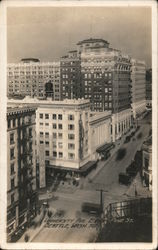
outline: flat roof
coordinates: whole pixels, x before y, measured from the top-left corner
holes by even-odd
[[[79,107],[89,106],[90,109],[90,101],[85,99],[65,99],[61,101],[55,101],[50,98],[49,100],[49,98],[45,100],[40,100],[36,98],[25,97],[23,100],[8,99],[8,103],[7,101],[8,106],[15,105],[13,106],[18,105],[16,106],[20,105],[29,106],[31,105],[35,107],[43,108],[47,107],[48,108],[64,108],[68,107],[70,110],[70,108],[74,109],[76,107],[81,108]]]
[[[91,43],[102,42],[108,44],[110,43],[103,39],[98,38],[100,39],[94,38],[89,38],[91,39],[86,39],[78,42],[77,45],[80,45],[84,43]]]

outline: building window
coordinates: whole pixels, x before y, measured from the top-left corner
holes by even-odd
[[[43,144],[43,141],[40,141],[40,144]]]
[[[75,154],[73,153],[68,153],[68,158],[71,159],[75,159]]]
[[[54,148],[58,147],[56,145],[56,141],[53,141],[53,148]]]
[[[53,114],[52,118],[54,119],[52,120],[56,120],[56,114]]]
[[[57,138],[57,134],[55,133],[53,133],[53,139],[56,139]]]
[[[15,186],[14,179],[11,179],[11,188],[12,190]]]
[[[14,148],[10,149],[10,158],[11,160],[14,159]]]
[[[75,139],[75,135],[73,134],[68,134],[68,139],[73,140]]]
[[[14,144],[14,133],[11,133],[10,136],[10,145],[13,144]]]
[[[53,157],[57,157],[57,152],[55,151],[53,151]]]
[[[47,156],[49,156],[49,151],[47,149],[45,152],[46,157]]]
[[[70,114],[69,116],[68,114],[68,120],[74,120],[74,115]]]
[[[13,162],[10,166],[10,173],[11,175],[14,174],[14,164]]]
[[[40,123],[40,126],[43,126],[43,123]]]
[[[49,123],[45,123],[45,126],[49,126]]]
[[[29,137],[32,137],[32,128],[29,128]]]
[[[11,120],[9,118],[8,123],[8,128],[12,127],[11,126]]]
[[[14,194],[11,194],[11,204],[14,203]]]
[[[49,114],[45,114],[45,119],[49,119]]]
[[[75,126],[72,124],[68,124],[68,129],[70,130],[74,130]]]
[[[59,158],[63,158],[63,153],[61,152],[59,152]]]
[[[59,148],[63,148],[63,143],[61,142],[59,142],[58,145]]]
[[[49,132],[45,132],[45,137],[48,138],[49,138]]]
[[[62,120],[62,114],[59,114],[58,117],[59,120]]]
[[[58,129],[62,129],[62,124],[58,124]]]
[[[40,114],[40,119],[43,119],[43,114]]]
[[[62,133],[58,133],[58,139],[62,139]]]
[[[40,132],[40,137],[43,137],[43,132]]]
[[[13,127],[17,126],[16,125],[16,119],[14,117],[13,122]]]
[[[149,162],[149,161],[146,157],[144,160],[146,170],[147,168],[148,170]]]
[[[68,143],[68,149],[75,149],[75,144],[71,143]]]
[[[57,127],[57,125],[53,123],[53,129],[56,129]]]
[[[45,141],[45,145],[49,146],[49,141]]]

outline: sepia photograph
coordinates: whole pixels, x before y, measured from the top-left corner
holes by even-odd
[[[1,147],[1,157],[6,158],[3,170],[6,174],[1,183],[5,182],[4,187],[5,207],[4,226],[6,248],[1,249],[48,249],[79,249],[83,243],[88,243],[84,249],[122,249],[124,245],[131,249],[157,249],[149,246],[155,243],[157,231],[156,213],[157,203],[157,197],[153,195],[157,185],[157,155],[153,151],[157,149],[157,108],[153,98],[156,94],[158,88],[153,89],[153,76],[157,61],[153,62],[153,39],[157,42],[153,35],[153,14],[157,7],[156,1],[129,3],[114,1],[110,6],[110,1],[45,1],[2,1],[6,24],[5,28],[6,38],[5,70],[4,77],[6,84],[4,95],[6,104],[4,132],[6,140],[6,148]],[[134,247],[133,243],[139,243],[140,247]]]

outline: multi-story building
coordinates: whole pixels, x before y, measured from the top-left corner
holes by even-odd
[[[61,57],[60,63],[61,71],[60,80],[62,92],[61,90],[61,98],[62,100],[66,98],[71,99],[75,98],[77,99],[83,97],[82,89],[81,74],[81,61],[79,56],[77,50],[73,50],[75,51],[70,51],[69,50],[68,55]]]
[[[36,199],[37,195],[36,190],[36,168],[35,145],[35,109],[30,107],[17,107],[13,108],[8,108],[7,113],[7,159],[8,157],[7,164],[8,167],[7,172],[7,237],[8,241],[12,241],[16,235],[19,230],[23,229],[28,222],[31,217],[35,214]]]
[[[113,116],[112,122],[113,140],[114,141],[119,138],[122,134],[122,132],[126,132],[130,128],[131,124],[131,105],[130,68],[131,64],[129,56],[124,54],[117,50],[109,48],[109,43],[102,39],[89,39],[81,41],[77,44],[77,50],[74,54],[74,58],[78,61],[78,68],[74,67],[74,71],[80,71],[80,78],[79,75],[74,79],[74,86],[78,86],[80,95],[86,99],[90,99],[91,107],[91,111],[103,111],[107,110],[112,112]],[[74,96],[71,90],[70,83],[72,79],[68,73],[67,75],[67,88],[61,86],[62,99],[63,97],[70,98]],[[63,74],[66,74],[61,71],[61,79],[63,78]],[[65,72],[68,68],[65,63]],[[79,96],[75,95],[75,99]],[[80,84],[77,83],[80,81]]]
[[[52,101],[50,97],[46,100],[38,100],[35,98],[26,98],[22,100],[9,100],[8,103],[13,106],[19,104],[30,106],[34,106],[37,108],[36,115],[36,131],[37,153],[38,158],[37,161],[40,175],[39,182],[39,187],[44,187],[46,184],[46,175],[49,176],[55,171],[68,171],[74,174],[86,173],[96,162],[100,158],[102,151],[106,151],[105,147],[108,145],[108,149],[112,140],[111,133],[111,111],[97,112],[91,112],[89,100],[80,99],[76,100],[76,99],[71,100],[67,99],[62,101]]]
[[[152,106],[152,69],[148,69],[147,71],[146,69],[146,106],[147,108],[151,108]]]
[[[39,59],[27,58],[26,59],[22,59],[21,62],[17,63],[12,63],[8,64],[7,69],[7,88],[8,86],[7,92],[8,96],[24,96],[28,95],[32,97],[36,96],[37,97],[44,98],[46,95],[47,89],[46,84],[49,82],[52,86],[52,98],[55,100],[60,100],[60,63],[58,62],[40,62]]]
[[[145,85],[146,81],[146,69],[145,62],[134,59],[131,59],[131,65],[132,63],[131,70],[131,80],[132,86],[131,90],[132,94],[132,105],[133,117],[136,118],[140,116],[141,114],[145,112],[146,106],[146,89]]]
[[[142,152],[143,156],[142,169],[142,175],[144,180],[144,184],[150,189],[148,190],[152,190],[152,138],[151,136],[143,143]]]
[[[39,159],[39,170],[41,174],[40,183],[41,181],[41,186],[45,186],[45,180],[41,177],[45,176],[44,171],[46,170],[48,175],[57,170],[65,170],[74,174],[82,173],[96,163],[97,155],[92,154],[100,145],[111,142],[111,112],[105,112],[98,117],[96,114],[90,115],[90,104],[88,100],[81,99],[73,100],[67,100],[58,102],[46,101],[40,101],[37,111],[36,122],[37,144]]]

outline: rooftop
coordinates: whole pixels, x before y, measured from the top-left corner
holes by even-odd
[[[21,59],[22,62],[26,62],[26,63],[31,61],[32,62],[40,62],[40,60],[36,58],[25,58]]]
[[[24,106],[16,105],[18,106],[10,107],[11,106],[7,107],[7,116],[13,115],[16,114],[24,113],[29,112],[34,112],[35,110],[35,108],[34,107]]]
[[[30,104],[35,106],[44,105],[65,106],[71,105],[72,106],[76,106],[86,104],[90,105],[90,101],[89,100],[81,99],[65,99],[62,101],[55,101],[50,98],[48,98],[45,100],[40,100],[36,98],[31,98],[30,96],[26,96],[23,100],[12,99],[8,99],[8,105],[19,105],[17,104],[26,105],[30,105]]]
[[[86,43],[91,43],[102,42],[108,44],[110,43],[103,39],[89,38],[91,39],[86,39],[81,41],[76,44],[79,45]]]

